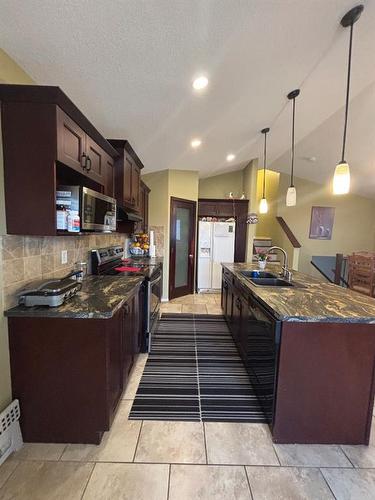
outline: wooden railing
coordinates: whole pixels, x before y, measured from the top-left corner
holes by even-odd
[[[276,216],[276,219],[278,222],[294,248],[301,248],[301,245],[286,222],[281,216]]]

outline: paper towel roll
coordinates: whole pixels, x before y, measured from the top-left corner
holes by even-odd
[[[153,246],[154,246],[154,231],[150,231],[149,240],[150,247]]]
[[[156,255],[156,249],[155,245],[151,245],[150,243],[149,252],[149,256],[151,257],[155,257]]]

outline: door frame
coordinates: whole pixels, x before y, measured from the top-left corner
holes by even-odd
[[[169,246],[169,285],[168,289],[169,295],[169,300],[193,293],[194,293],[195,273],[196,247],[196,228],[197,206],[197,202],[195,201],[174,197],[170,197],[170,223]],[[175,226],[174,222],[175,218],[175,208],[177,208],[177,204],[179,204],[186,208],[192,209],[192,222],[189,233],[189,254],[193,257],[189,259],[188,268],[188,283],[186,287],[182,287],[178,290],[174,289],[175,275]]]

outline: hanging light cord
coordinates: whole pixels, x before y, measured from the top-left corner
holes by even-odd
[[[292,140],[291,159],[291,186],[289,187],[294,187],[293,179],[294,177],[294,152],[295,132],[295,96],[293,99],[293,109],[292,114],[293,112],[292,125]]]
[[[346,142],[347,126],[348,118],[349,100],[350,84],[351,68],[352,47],[353,33],[353,22],[350,26],[350,33],[349,50],[348,63],[347,84],[346,101],[345,108],[345,112],[344,129],[343,136],[342,157],[341,162],[344,163],[345,161],[345,152]]]
[[[263,198],[265,198],[265,187],[266,169],[266,149],[267,133],[265,133],[264,136],[264,160],[263,177]]]

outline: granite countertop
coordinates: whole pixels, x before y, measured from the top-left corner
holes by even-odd
[[[139,286],[144,280],[144,276],[94,276],[90,275],[84,280],[82,288],[75,296],[69,299],[62,305],[58,307],[48,307],[44,306],[32,307],[18,306],[8,310],[4,314],[8,317],[33,317],[91,319],[106,319],[111,318],[122,305],[127,301],[134,291],[135,287]]]
[[[255,286],[239,272],[245,270],[259,269],[256,263],[222,263],[223,267],[231,271],[242,285],[246,288],[278,319],[284,321],[327,322],[366,323],[375,323],[375,299],[366,296],[350,290],[318,279],[293,270],[293,282],[298,286],[292,287],[275,287]],[[265,271],[277,273],[281,271],[281,266],[274,264],[268,263]]]

